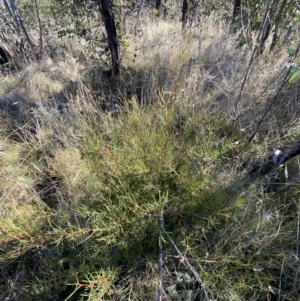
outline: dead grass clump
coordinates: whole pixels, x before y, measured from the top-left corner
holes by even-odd
[[[21,72],[13,76],[7,76],[3,78],[3,83],[0,92],[1,95],[9,95],[15,91],[19,94],[22,99],[22,104],[34,104],[32,105],[46,104],[50,99],[63,92],[72,81],[78,81],[79,71],[80,68],[77,60],[71,57],[68,57],[61,61],[55,65],[51,59],[47,59],[41,63],[28,66]]]
[[[0,212],[5,216],[14,218],[15,213],[12,213],[12,208],[16,208],[19,206],[25,206],[31,203],[30,199],[36,199],[35,197],[34,182],[36,178],[36,174],[34,170],[34,166],[28,166],[26,162],[28,155],[28,148],[24,144],[2,139],[1,144],[2,152],[0,156],[1,174],[0,172],[1,179],[0,183],[1,191]]]
[[[80,151],[69,147],[66,149],[58,149],[54,152],[53,157],[48,159],[48,163],[52,174],[61,179],[57,186],[57,195],[60,199],[59,205],[60,203],[61,210],[66,211],[71,210],[82,204],[91,205],[102,197],[101,191],[104,189],[102,182],[97,179],[97,177],[93,176],[93,171],[89,166],[89,162],[83,159]]]

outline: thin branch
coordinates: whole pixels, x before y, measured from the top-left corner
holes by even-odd
[[[290,66],[281,85],[277,91],[276,95],[275,95],[266,107],[264,114],[258,122],[256,127],[254,131],[248,140],[248,144],[250,144],[253,139],[256,135],[266,117],[274,105],[278,97],[282,91],[284,87],[288,81],[293,67],[291,66]]]
[[[164,226],[164,218],[162,214],[160,216],[160,228],[163,233],[164,233],[171,243],[179,256],[187,267],[193,274],[197,281],[201,286],[203,289],[205,295],[205,299],[208,301],[209,301],[209,297],[206,289],[205,288],[204,284],[199,275],[189,262],[188,260],[182,252],[181,254],[181,252],[171,237],[165,229]]]
[[[254,131],[248,140],[248,143],[249,145],[257,133],[266,117],[272,108],[276,101],[278,97],[289,80],[293,67],[294,66],[290,66],[281,85],[277,91],[276,95],[273,97],[269,104],[266,105],[266,108],[264,113],[260,120],[258,122],[256,127]],[[300,40],[295,50],[295,54],[294,57],[296,58],[300,49]]]
[[[159,247],[158,260],[158,264],[159,282],[159,286],[157,295],[157,300],[160,301],[162,300],[162,292],[163,288],[162,283],[162,268],[163,256],[162,237],[162,231],[160,231],[159,240]],[[159,218],[160,229],[163,229],[164,227],[164,223],[163,212],[160,213]]]
[[[263,35],[263,33],[265,30],[267,18],[269,12],[269,8],[271,3],[271,0],[270,0],[267,7],[264,17],[263,22],[263,26],[257,38],[256,44],[252,53],[248,66],[246,73],[245,73],[243,81],[241,86],[240,91],[235,104],[234,113],[234,123],[237,119],[238,111],[238,106],[242,98],[243,93],[245,86],[247,80],[253,63],[257,52],[260,48],[260,42]]]
[[[299,250],[300,234],[300,205],[298,205],[298,212],[297,227],[297,240],[296,255],[297,259],[299,259]]]

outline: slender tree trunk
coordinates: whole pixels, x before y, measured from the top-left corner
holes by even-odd
[[[23,21],[21,17],[18,12],[18,10],[15,3],[15,0],[10,0],[10,5],[9,7],[11,11],[11,15],[12,14],[15,21],[19,29],[19,31],[23,33],[26,41],[27,41],[32,48],[34,45],[30,38]],[[7,6],[7,3],[6,4]]]
[[[165,3],[163,11],[164,19],[166,20],[168,12],[166,4],[167,4],[167,0],[165,0]]]
[[[161,0],[156,0],[155,4],[155,8],[159,17],[160,14],[161,2]]]
[[[14,27],[19,36],[21,35],[20,29],[18,25],[17,20],[16,20],[12,11],[6,0],[3,0],[5,7],[7,11],[10,15],[12,18],[14,22]]]
[[[234,5],[232,19],[232,23],[234,23],[236,18],[239,14],[241,9],[241,0],[234,0]]]
[[[270,8],[269,14],[267,17],[266,22],[265,29],[262,36],[260,43],[260,47],[259,54],[262,54],[264,50],[265,44],[265,43],[270,35],[271,31],[273,25],[272,22],[274,19],[275,14],[277,10],[278,6],[280,0],[274,0],[271,5]]]
[[[112,5],[111,0],[99,0],[99,6],[100,10],[104,23],[107,35],[108,43],[111,55],[112,65],[113,74],[117,76],[120,72],[120,61],[119,46],[117,37],[117,33],[113,14],[111,8]]]
[[[189,13],[190,4],[190,0],[183,0],[182,13],[182,30],[185,31],[188,19]]]
[[[37,17],[39,26],[39,37],[40,35],[39,40],[40,38],[39,43],[39,59],[42,59],[43,55],[43,47],[42,32],[42,28],[40,16],[39,12],[39,8],[37,2],[37,0],[35,0],[35,4]]]
[[[5,44],[1,41],[0,42],[0,65],[3,65],[7,63],[11,60],[12,56],[9,51]]]

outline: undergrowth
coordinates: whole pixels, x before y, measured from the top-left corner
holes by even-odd
[[[1,90],[0,173],[0,299],[8,300],[155,300],[158,287],[158,242],[160,234],[158,218],[163,209],[166,229],[181,251],[200,275],[210,300],[297,300],[299,293],[299,212],[298,187],[294,182],[278,184],[278,190],[267,191],[264,178],[257,181],[247,179],[247,167],[259,162],[259,153],[269,151],[271,141],[275,141],[279,134],[275,130],[270,138],[263,135],[268,125],[259,133],[256,144],[246,145],[247,131],[251,131],[253,118],[264,105],[253,110],[248,107],[255,95],[243,100],[239,122],[233,123],[231,99],[236,95],[234,89],[242,76],[237,72],[232,79],[221,73],[226,62],[217,60],[229,50],[227,44],[219,55],[203,53],[205,48],[198,49],[198,60],[193,60],[197,43],[187,35],[187,41],[178,40],[178,44],[154,49],[149,58],[155,58],[153,66],[145,59],[145,71],[129,69],[118,79],[107,78],[92,85],[90,75],[104,79],[104,74],[94,69],[90,72],[72,60],[68,71],[66,61],[54,70],[51,61],[44,61],[41,66],[34,66],[44,76],[34,77],[24,86],[24,76],[34,72],[34,67],[30,67],[18,76],[6,77],[7,85]],[[163,300],[204,300],[204,291],[166,238],[163,242]],[[239,64],[241,59],[237,52],[227,55]],[[297,167],[291,167],[293,178],[297,179]],[[65,80],[71,73],[75,84]],[[182,42],[195,47],[178,47]],[[254,86],[254,80],[250,79],[248,89]],[[143,57],[141,53],[137,64],[142,64]]]

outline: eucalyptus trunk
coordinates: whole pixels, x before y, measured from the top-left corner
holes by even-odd
[[[108,44],[111,56],[112,66],[112,70],[114,75],[118,75],[120,72],[120,59],[119,46],[117,36],[117,32],[113,13],[112,12],[112,4],[111,0],[99,0],[99,6],[102,17],[104,22],[105,28],[107,34]]]

